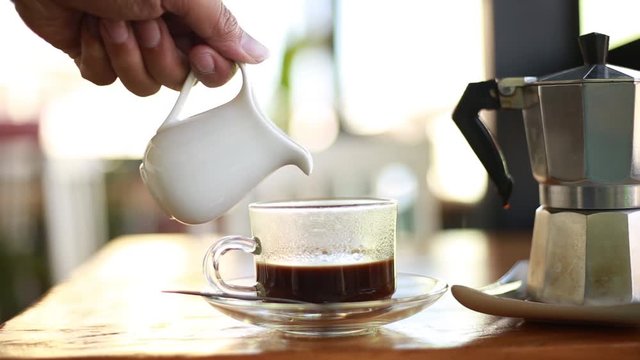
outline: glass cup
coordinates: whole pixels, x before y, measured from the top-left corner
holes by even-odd
[[[395,200],[368,198],[343,198],[337,199],[305,200],[255,203],[248,205],[252,237],[234,235],[221,238],[207,250],[203,263],[203,271],[210,285],[230,295],[256,295],[319,303],[366,301],[390,298],[395,290],[395,259],[397,204]],[[238,250],[255,255],[256,285],[248,286],[226,283],[219,273],[221,257],[229,250]]]

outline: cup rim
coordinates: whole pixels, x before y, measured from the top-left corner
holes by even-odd
[[[337,197],[335,198],[321,198],[267,201],[250,203],[249,209],[320,209],[343,208],[374,207],[377,206],[397,206],[397,201],[393,199],[369,197]]]

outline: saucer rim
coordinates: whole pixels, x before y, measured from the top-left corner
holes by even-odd
[[[396,276],[419,283],[413,286],[425,287],[418,282],[427,280],[431,282],[430,291],[413,290],[417,295],[379,300],[356,302],[324,304],[298,304],[266,303],[258,301],[213,299],[209,297],[202,297],[208,304],[223,314],[236,320],[266,329],[280,332],[288,336],[313,338],[324,337],[337,337],[361,335],[372,333],[381,327],[391,323],[403,320],[425,310],[441,299],[450,287],[447,283],[435,278],[423,275],[399,272]],[[412,288],[410,284],[407,289]]]
[[[526,294],[510,293],[493,295],[486,292],[481,288],[474,288],[462,285],[452,284],[451,289],[452,296],[462,305],[470,310],[489,315],[514,318],[520,318],[532,321],[540,321],[556,323],[577,323],[624,326],[640,326],[640,302],[635,302],[613,305],[583,305],[544,303],[528,299]],[[496,283],[504,283],[516,280],[522,281],[521,287],[526,288],[526,278],[519,278],[516,273],[526,273],[526,267],[524,272],[517,272],[511,271],[518,266],[523,267],[528,265],[528,261],[521,260]],[[491,289],[490,284],[483,289]]]
[[[373,300],[354,302],[295,304],[266,302],[251,300],[229,299],[225,299],[206,297],[204,299],[213,306],[220,306],[229,307],[239,311],[240,308],[253,309],[269,309],[283,311],[289,310],[299,312],[308,310],[317,312],[343,310],[349,310],[365,308],[380,308],[392,306],[400,304],[409,304],[428,300],[435,296],[440,297],[449,290],[450,287],[448,283],[440,279],[425,275],[407,272],[398,272],[396,275],[397,284],[399,284],[398,278],[402,277],[402,280],[427,281],[433,281],[430,291],[409,296],[397,297],[398,291],[393,294],[391,298],[385,299]],[[232,280],[254,279],[252,277],[241,277]]]

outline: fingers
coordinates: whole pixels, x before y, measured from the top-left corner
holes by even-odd
[[[101,29],[98,28],[98,22],[93,16],[84,16],[81,34],[81,55],[75,59],[83,77],[99,85],[106,85],[112,83],[118,76],[126,88],[137,95],[146,96],[156,93],[160,86],[164,85],[174,89],[180,89],[189,69],[188,62],[186,58],[175,46],[164,21],[157,19],[131,23],[108,21],[101,21]],[[212,80],[205,80],[207,84],[218,83],[216,77]],[[226,68],[220,64],[221,69]]]
[[[142,20],[156,18],[162,15],[164,11],[162,8],[162,0],[103,0],[97,1],[75,0],[55,0],[56,3],[69,9],[76,9],[96,16],[100,18],[104,18],[124,20]]]
[[[268,50],[261,44],[244,31],[239,25],[236,19],[220,0],[163,0],[165,10],[177,15],[207,44],[222,56],[233,61],[247,63],[258,63],[268,58]]]
[[[74,59],[80,71],[82,77],[98,85],[107,85],[112,83],[116,80],[117,76],[111,67],[108,56],[103,46],[101,38],[99,33],[97,20],[92,16],[86,16],[83,18],[80,38],[80,55]]]
[[[133,28],[142,56],[146,70],[151,77],[158,83],[169,87],[176,90],[180,89],[185,78],[189,70],[189,66],[186,58],[184,54],[178,50],[169,32],[165,23],[162,19],[154,19],[133,23]]]
[[[100,31],[111,66],[120,79],[124,86],[130,91],[139,96],[147,96],[155,93],[160,89],[160,84],[148,74],[138,43],[128,22],[107,20],[100,20]]]
[[[205,86],[214,87],[221,86],[231,79],[235,72],[236,68],[235,63],[231,62],[207,45],[196,45],[189,51],[189,59],[196,76]]]
[[[69,51],[79,68],[83,77],[97,84],[108,84],[119,78],[126,88],[137,95],[144,96],[155,94],[163,84],[176,90],[180,88],[190,68],[195,72],[199,80],[207,86],[219,86],[227,82],[233,75],[236,69],[235,63],[259,63],[268,57],[268,50],[243,30],[233,15],[220,0],[107,0],[95,2],[88,2],[81,0],[55,0],[56,4],[74,16],[84,13],[86,19],[100,18],[96,27],[95,20],[83,20],[81,27],[80,45],[81,51]],[[181,25],[168,24],[171,19]]]

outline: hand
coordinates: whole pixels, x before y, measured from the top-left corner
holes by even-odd
[[[75,62],[84,78],[98,85],[107,85],[119,78],[127,89],[140,96],[146,96],[156,93],[162,85],[179,90],[191,68],[204,85],[213,87],[222,85],[232,77],[236,67],[234,62],[259,63],[268,56],[267,49],[240,28],[235,18],[220,0],[15,0],[15,7],[24,22],[37,34],[52,45],[68,54]]]

